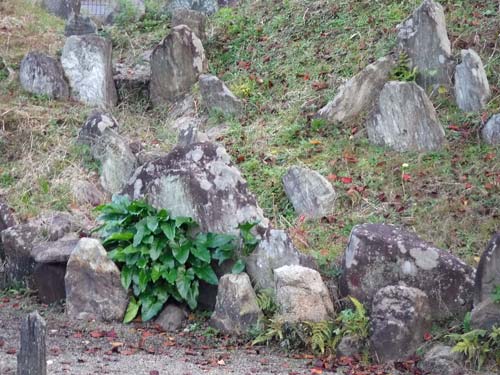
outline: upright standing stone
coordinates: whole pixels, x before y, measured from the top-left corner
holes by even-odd
[[[223,81],[212,75],[202,74],[199,79],[200,91],[204,105],[210,110],[219,110],[228,115],[239,115],[242,111],[243,105],[242,101],[233,94],[224,83]]]
[[[329,215],[333,213],[335,202],[337,195],[330,182],[317,172],[309,169],[296,166],[292,166],[283,177],[283,182],[285,191],[288,198],[291,202],[297,214],[305,216],[309,218],[320,218]]]
[[[442,85],[447,86],[451,86],[452,68],[453,64],[451,50],[451,45],[447,34],[445,17],[443,7],[432,0],[424,0],[420,7],[415,10],[412,16],[398,26],[399,31],[398,35],[399,45],[401,49],[407,53],[411,61],[413,67],[418,69],[417,83],[426,89]]]
[[[496,145],[500,144],[500,114],[494,114],[488,121],[482,129],[481,134],[483,141],[491,145]]]
[[[112,46],[110,41],[102,37],[88,34],[90,35],[71,36],[67,39],[61,57],[61,62],[70,84],[73,98],[89,105],[105,107],[114,106],[117,102],[117,94],[113,79],[112,62]]]
[[[47,375],[46,352],[46,324],[44,320],[37,311],[35,311],[26,316],[21,323],[20,346],[20,350],[17,357],[17,375]]]
[[[369,65],[341,86],[336,96],[324,107],[318,113],[318,117],[333,123],[350,121],[364,112],[368,111],[372,108],[381,89],[389,79],[390,71],[395,65],[395,59],[391,56],[386,56]]]
[[[45,54],[38,52],[29,52],[23,59],[20,66],[20,81],[23,89],[31,93],[41,95],[45,95],[53,99],[67,99],[69,96],[69,87],[64,77],[64,73],[60,62],[53,58]]]
[[[429,331],[431,327],[431,312],[427,295],[419,289],[402,286],[391,285],[379,290],[374,297],[371,316],[372,324],[372,334],[370,338],[372,348],[378,361],[383,362],[394,360],[403,360],[412,355],[423,341],[425,333]]]
[[[386,84],[382,90],[376,108],[366,123],[369,140],[375,145],[386,146],[399,152],[410,151],[424,152],[440,149],[445,141],[445,133],[432,104],[422,88],[412,82],[391,81]]]
[[[464,111],[471,112],[484,109],[491,95],[490,89],[486,74],[481,59],[474,50],[470,49],[461,51],[461,55],[462,63],[456,66],[455,75],[455,94],[458,107]]]
[[[185,25],[180,25],[173,28],[172,32],[154,49],[151,58],[151,74],[150,91],[151,99],[154,105],[158,106],[174,102],[186,94],[197,81],[200,74],[207,70],[208,64],[205,56],[205,52],[201,40]]]
[[[71,254],[69,259],[65,278],[66,294],[66,308],[69,318],[76,319],[85,319],[90,318],[109,321],[122,319],[128,303],[127,291],[123,287],[120,280],[120,272],[116,265],[107,257],[107,253],[98,240],[87,238],[82,238],[75,249]]]
[[[206,26],[208,22],[208,17],[204,14],[198,11],[188,9],[184,8],[177,8],[172,11],[171,27],[175,27],[179,25],[185,25],[189,27],[199,38],[202,42],[206,41],[207,36],[206,33]]]
[[[67,37],[74,35],[79,35],[96,34],[97,30],[97,27],[90,17],[86,16],[82,16],[78,14],[73,14],[66,23],[64,35]]]
[[[493,297],[497,292],[497,288],[500,288],[500,231],[493,236],[487,248],[482,255],[476,273],[474,296],[474,308],[472,311],[472,325],[479,328],[488,329],[495,325],[500,325],[500,303],[494,301]]]

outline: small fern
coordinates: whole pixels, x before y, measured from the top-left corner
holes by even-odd
[[[469,365],[473,366],[479,370],[489,358],[490,358],[500,365],[500,327],[493,327],[490,332],[483,329],[476,329],[460,334],[451,334],[446,336],[456,343],[452,350],[454,352],[462,353],[466,358]]]
[[[368,337],[369,323],[369,319],[367,315],[366,310],[363,305],[360,301],[353,297],[349,297],[351,301],[354,306],[354,310],[350,309],[346,309],[341,311],[337,319],[337,322],[341,328],[342,335],[349,335],[358,337],[360,339],[364,339]]]
[[[319,322],[307,322],[305,323],[310,330],[309,335],[310,335],[309,344],[311,348],[314,352],[318,352],[324,354],[325,350],[331,347],[332,339],[333,335],[334,327],[333,323],[329,321],[323,321]]]
[[[283,327],[284,323],[279,319],[268,319],[264,324],[265,328],[264,332],[259,335],[252,341],[252,345],[255,345],[263,343],[269,344],[271,341],[275,340],[279,342],[283,341],[285,336]]]
[[[391,70],[389,76],[390,80],[396,81],[409,82],[415,82],[417,75],[417,68],[411,68],[410,59],[407,53],[401,52],[399,56],[398,62],[396,66]]]
[[[261,289],[257,294],[257,303],[259,307],[263,313],[266,317],[272,317],[277,310],[277,304],[275,298],[274,291],[271,289]]]

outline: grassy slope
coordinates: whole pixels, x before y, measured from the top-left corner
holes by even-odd
[[[484,118],[500,111],[500,57],[498,36],[500,31],[496,1],[444,1],[450,37],[456,54],[463,48],[473,48],[482,56],[493,91],[493,98],[484,114],[466,115],[457,110],[448,94],[444,93],[434,101],[446,131],[449,144],[443,151],[420,155],[412,153],[399,154],[368,144],[361,119],[349,124],[334,126],[310,122],[311,114],[333,97],[340,83],[375,59],[389,52],[395,44],[395,27],[418,5],[418,1],[329,0],[243,1],[237,9],[220,11],[213,19],[210,38],[206,46],[210,62],[210,72],[224,79],[237,94],[245,98],[247,105],[246,117],[240,121],[211,116],[210,123],[215,124],[226,120],[231,130],[222,140],[240,167],[266,213],[277,227],[289,228],[299,248],[323,259],[335,259],[344,248],[352,225],[364,222],[385,222],[406,225],[440,247],[449,249],[473,264],[491,235],[498,228],[500,202],[499,149],[481,144],[477,133]],[[41,209],[71,207],[68,182],[71,177],[84,174],[95,179],[95,166],[81,161],[82,153],[70,144],[89,109],[75,103],[55,103],[23,94],[16,83],[0,83],[0,119],[4,124],[5,134],[0,169],[0,188],[22,217],[34,215]],[[335,215],[319,222],[304,222],[297,218],[283,191],[281,179],[287,168],[294,164],[306,165],[329,177],[339,194],[338,209]],[[0,4],[7,12],[2,11],[1,22],[9,17],[24,22],[22,28],[0,29],[0,52],[12,67],[17,67],[23,54],[35,46],[54,53],[61,47],[61,23],[34,10],[27,17],[19,1],[7,0]],[[131,138],[140,138],[145,148],[169,150],[175,137],[166,128],[165,111],[149,111],[141,105],[120,105],[114,112]],[[130,60],[161,39],[168,29],[168,22],[149,22],[112,28],[106,31],[113,39],[116,57]],[[402,178],[403,172],[411,176],[410,182]],[[343,183],[342,177],[352,178],[352,183]],[[330,87],[318,91],[328,83]]]

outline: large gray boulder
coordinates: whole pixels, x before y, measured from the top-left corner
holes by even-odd
[[[201,40],[185,25],[180,25],[173,28],[171,32],[154,50],[151,57],[151,72],[150,93],[151,99],[154,105],[159,106],[171,103],[176,101],[188,92],[191,88],[198,80],[199,75],[207,70],[208,65],[203,46]]]
[[[202,42],[205,42],[207,38],[206,31],[206,26],[208,22],[208,17],[203,13],[198,11],[185,8],[177,8],[172,10],[171,21],[171,27],[175,27],[179,25],[185,25],[189,27],[191,31],[195,33]]]
[[[405,82],[391,81],[386,84],[382,90],[375,108],[366,124],[368,136],[371,143],[381,146],[386,146],[399,152],[410,151],[424,152],[441,149],[445,141],[445,133],[432,104],[422,88],[412,82]]]
[[[274,270],[276,296],[279,312],[279,318],[283,321],[292,323],[308,321],[315,322],[329,320],[333,317],[334,309],[330,294],[319,273],[315,270],[297,265],[284,266]]]
[[[309,169],[297,166],[292,166],[283,177],[283,182],[286,195],[291,202],[295,210],[298,215],[303,215],[308,218],[319,218],[332,214],[334,210],[337,195],[331,184],[327,179],[317,172]]]
[[[201,230],[206,232],[239,234],[238,225],[247,222],[259,222],[259,227],[268,228],[268,220],[264,217],[262,209],[258,205],[255,198],[248,190],[247,185],[240,172],[233,164],[224,147],[210,143],[199,143],[183,147],[178,146],[165,156],[150,162],[138,168],[123,191],[132,199],[144,198],[155,207],[167,209],[173,217],[180,216],[192,217],[200,226]]]
[[[80,12],[80,6],[81,0],[42,0],[41,3],[42,7],[48,12],[57,16],[64,19],[68,19],[71,15]]]
[[[53,99],[65,99],[69,98],[69,87],[64,77],[64,73],[61,64],[57,60],[45,54],[38,52],[30,52],[22,59],[20,67],[20,81],[23,89],[33,94],[44,95]]]
[[[120,279],[120,272],[116,265],[107,257],[107,253],[98,240],[87,238],[82,238],[69,258],[65,279],[66,293],[66,311],[70,319],[95,319],[109,321],[122,319],[128,302],[127,291],[122,287]]]
[[[476,273],[474,293],[474,308],[472,312],[472,325],[479,328],[488,329],[495,325],[500,325],[500,303],[494,303],[493,296],[497,288],[500,288],[500,231],[493,236],[487,248],[482,255]]]
[[[292,265],[300,265],[303,261],[303,255],[296,249],[287,232],[282,230],[268,229],[263,235],[259,243],[252,253],[246,258],[246,271],[257,289],[275,289],[274,274],[274,270],[283,266]]]
[[[109,40],[99,36],[90,35],[71,36],[67,39],[62,52],[61,61],[65,74],[69,81],[71,92],[73,98],[86,104],[94,106],[107,107],[114,106],[117,102],[117,94],[113,79],[112,62],[112,46]]]
[[[219,281],[216,304],[214,312],[210,320],[210,324],[224,333],[237,334],[241,334],[247,332],[251,327],[256,325],[262,316],[262,312],[257,303],[257,298],[249,278],[247,274],[243,273],[239,274],[228,274],[221,277]]]
[[[452,347],[439,344],[437,344],[427,352],[422,360],[418,363],[418,367],[423,371],[428,374],[451,375],[464,375],[465,371],[461,353],[453,352]]]
[[[452,317],[463,318],[466,312],[470,311],[472,305],[474,284],[474,269],[450,253],[439,249],[425,242],[413,233],[392,225],[380,224],[364,224],[355,226],[351,232],[347,248],[342,259],[342,274],[340,280],[340,291],[343,296],[353,296],[369,308],[377,291],[385,286],[402,284],[419,289],[426,293],[429,298],[433,319],[440,319]]]
[[[484,142],[491,145],[496,145],[500,144],[500,114],[495,114],[490,118],[481,131],[481,135]]]
[[[456,66],[455,75],[455,95],[458,107],[464,111],[470,112],[479,111],[485,108],[490,97],[491,93],[485,70],[480,57],[471,49],[461,51],[461,64]]]
[[[432,0],[424,0],[421,4],[408,19],[398,26],[399,31],[398,35],[399,47],[409,56],[412,68],[418,68],[417,83],[426,89],[442,85],[447,87],[451,86],[451,82],[453,67],[453,63],[451,49],[451,45],[447,34],[445,17],[443,7]]]
[[[205,74],[200,76],[199,80],[200,90],[203,102],[205,106],[208,110],[219,110],[227,115],[237,115],[241,114],[243,107],[243,102],[234,95],[220,79],[212,75]]]
[[[331,123],[342,122],[347,122],[354,119],[358,116],[371,110],[381,89],[389,79],[391,69],[395,67],[395,60],[393,56],[387,56],[379,59],[375,62],[370,64],[339,88],[338,92],[332,101],[331,101],[318,112],[318,117],[326,120]]]
[[[414,354],[416,350],[423,342],[424,334],[429,332],[431,325],[431,316],[429,302],[426,294],[419,289],[402,286],[387,286],[376,293],[373,300],[371,318],[371,333],[370,342],[375,358],[382,363],[394,360],[403,360]]]
[[[104,189],[112,194],[120,192],[134,172],[137,165],[136,159],[129,146],[128,142],[121,136],[117,132],[118,126],[115,119],[109,114],[98,111],[94,111],[89,117],[82,128],[79,134],[79,142],[89,146],[93,157],[101,163],[101,184]]]
[[[180,8],[189,9],[201,12],[209,15],[215,13],[218,9],[218,0],[167,0],[167,8],[171,13],[175,10]]]

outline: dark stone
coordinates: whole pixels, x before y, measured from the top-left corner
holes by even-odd
[[[64,35],[67,37],[74,35],[78,35],[97,34],[97,27],[90,17],[78,15],[73,14],[66,23]]]
[[[26,316],[21,322],[20,343],[20,350],[17,356],[17,375],[47,375],[46,348],[46,324],[44,320],[37,311],[35,311]]]
[[[403,360],[412,355],[422,343],[424,338],[424,334],[430,330],[431,326],[431,313],[428,299],[426,294],[419,289],[400,286],[388,286],[378,291],[373,300],[371,319],[371,328],[372,334],[370,338],[371,347],[377,360],[382,363],[393,360]]]
[[[172,332],[180,330],[184,324],[187,320],[189,314],[186,308],[184,307],[173,304],[167,304],[162,311],[155,320],[155,323],[159,325],[164,331]]]
[[[2,200],[0,198],[0,231],[2,231],[17,224],[17,222],[15,218],[13,210]]]
[[[29,52],[23,59],[20,66],[20,81],[23,89],[31,93],[39,95],[45,95],[50,98],[63,100],[69,98],[69,86],[65,79],[63,69],[59,61],[43,53],[37,52]]]
[[[457,352],[453,352],[451,347],[438,344],[432,348],[427,352],[422,360],[418,363],[418,367],[427,374],[452,375],[464,375],[465,371],[463,362],[461,358],[461,354]]]
[[[33,282],[38,294],[40,301],[45,304],[50,304],[65,299],[66,295],[65,290],[65,281],[64,281],[66,270],[66,263],[41,263],[36,265],[33,275]]]
[[[342,274],[340,280],[340,289],[342,297],[353,296],[369,307],[375,294],[380,289],[386,286],[402,284],[419,289],[426,293],[429,299],[432,311],[432,319],[438,319],[447,318],[455,316],[460,319],[471,309],[472,305],[474,282],[474,269],[450,253],[439,249],[422,240],[415,234],[392,225],[380,224],[364,224],[355,226],[351,233],[348,245],[342,260]]]
[[[492,295],[496,287],[500,287],[500,232],[494,234],[486,249],[481,256],[476,272],[475,278],[474,299],[474,304],[477,305],[484,301],[492,298]]]

